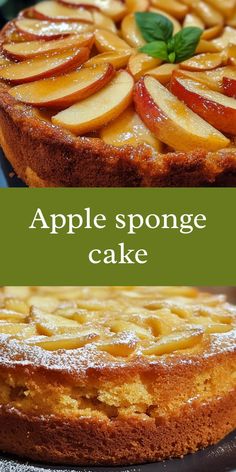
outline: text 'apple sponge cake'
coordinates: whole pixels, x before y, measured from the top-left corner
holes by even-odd
[[[236,309],[221,296],[200,293],[196,289],[183,287],[41,287],[1,288],[0,332],[0,451],[39,461],[87,465],[111,465],[140,463],[160,460],[171,457],[178,457],[217,442],[236,427],[236,336],[235,323]]]
[[[0,34],[0,144],[16,172],[28,185],[38,187],[151,186],[236,186],[236,0],[167,0],[45,0],[21,12],[17,18],[7,24]]]

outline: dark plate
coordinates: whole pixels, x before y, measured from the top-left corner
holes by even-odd
[[[0,188],[13,187],[26,187],[26,186],[16,175],[12,167],[5,157],[1,149],[0,150]]]
[[[194,454],[187,455],[182,459],[169,460],[157,463],[126,467],[97,467],[91,468],[75,467],[51,466],[35,464],[32,464],[6,457],[2,457],[0,460],[0,472],[236,472],[236,431],[215,446],[209,447]]]

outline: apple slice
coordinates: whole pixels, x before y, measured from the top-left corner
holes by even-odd
[[[137,54],[130,56],[128,63],[128,69],[130,73],[131,73],[135,80],[137,80],[143,75],[150,70],[160,65],[161,64],[161,60],[157,58],[153,58],[150,56],[144,53],[137,53]]]
[[[39,3],[34,6],[32,10],[34,18],[42,20],[46,20],[61,21],[63,20],[68,21],[79,21],[83,22],[92,23],[93,21],[91,13],[87,9],[82,9],[70,8],[55,1],[50,0],[48,1],[44,1]]]
[[[91,48],[94,40],[94,36],[93,33],[84,33],[84,34],[72,36],[63,39],[47,41],[36,41],[17,43],[7,43],[3,45],[3,50],[4,54],[14,60],[25,60],[33,58],[38,56],[60,52],[70,49],[77,48],[86,47]]]
[[[129,13],[140,12],[144,12],[148,10],[149,8],[149,0],[126,0],[126,5],[128,14]]]
[[[160,14],[165,17],[169,19],[173,24],[173,34],[175,34],[180,31],[182,27],[180,23],[176,18],[169,14],[165,11],[163,11],[159,9],[151,7],[150,10],[150,11],[155,13]]]
[[[224,92],[227,96],[236,98],[236,72],[234,78],[229,76],[224,76],[223,79],[223,90]]]
[[[146,43],[137,25],[134,14],[132,13],[127,15],[126,15],[122,21],[121,26],[121,32],[122,36],[127,43],[132,47],[139,48],[145,45]]]
[[[96,10],[92,10],[92,16],[94,24],[100,29],[102,29],[110,31],[116,34],[117,30],[115,23],[112,19],[107,16]]]
[[[219,24],[222,25],[224,24],[224,19],[223,15],[219,12],[219,10],[212,7],[209,3],[199,0],[201,1],[194,2],[193,5],[193,12],[199,16],[205,24],[206,26],[211,27]]]
[[[179,68],[179,65],[177,64],[163,64],[161,65],[148,71],[148,75],[149,75],[157,79],[159,82],[163,84],[167,84],[170,80],[173,72]]]
[[[221,34],[223,28],[221,24],[219,24],[206,29],[203,32],[201,38],[207,40],[211,40],[217,37]]]
[[[142,77],[136,86],[134,97],[137,112],[148,127],[161,141],[177,150],[189,152],[198,149],[203,149],[207,151],[215,151],[227,147],[230,142],[226,137],[203,120],[178,99],[168,90],[155,79],[149,76]]]
[[[87,60],[89,56],[89,48],[82,48],[80,49],[75,49],[44,57],[40,57],[26,61],[12,64],[3,68],[0,72],[0,78],[14,84],[21,84],[65,73],[71,70],[75,69]]]
[[[227,63],[227,56],[222,53],[205,53],[203,54],[197,55],[181,63],[180,66],[183,69],[191,70],[192,71],[211,70],[221,66],[222,64]]]
[[[77,135],[79,135],[90,132],[103,126],[110,121],[117,118],[128,106],[131,102],[134,82],[130,74],[125,71],[121,71],[116,74],[114,79],[105,87],[94,95],[57,114],[52,120],[53,124],[58,125],[71,131]]]
[[[183,23],[183,27],[198,27],[204,30],[205,26],[205,25],[201,18],[197,15],[191,12],[189,12],[185,17]]]
[[[130,145],[136,147],[141,144],[145,144],[150,146],[159,152],[161,152],[162,148],[162,144],[150,131],[146,126],[139,116],[132,107],[130,107],[122,113],[118,118],[110,123],[104,128],[101,131],[100,135],[103,140],[108,144],[116,146],[121,147],[125,145]]]
[[[87,61],[84,65],[86,67],[90,67],[93,65],[97,64],[108,63],[112,64],[115,69],[119,69],[125,67],[128,63],[128,61],[132,52],[132,50],[128,50],[130,51],[121,51],[117,52],[115,51],[105,52],[94,56]]]
[[[193,72],[185,70],[178,70],[178,75],[201,83],[212,90],[216,91],[221,92],[223,88],[223,80],[224,76],[228,76],[236,79],[236,68],[228,66],[222,67],[217,69],[203,72]]]
[[[114,51],[118,52],[119,51],[126,51],[131,49],[128,43],[127,44],[124,40],[120,38],[115,34],[110,31],[104,30],[96,30],[95,33],[95,45],[98,51],[102,53],[103,52]]]
[[[12,88],[9,92],[13,97],[22,102],[36,106],[45,107],[57,107],[64,108],[68,107],[77,101],[82,100],[95,93],[107,84],[112,78],[115,72],[113,67],[109,64],[102,64],[88,68],[83,68],[79,70],[57,78],[51,78],[17,86]]]
[[[232,134],[236,134],[236,100],[220,93],[209,89],[205,85],[190,79],[179,76],[178,73],[174,73],[171,82],[171,91],[190,108],[214,127],[226,133]]]
[[[119,21],[123,18],[126,13],[126,7],[124,3],[119,0],[64,0],[60,0],[60,2],[68,5],[75,6],[91,8],[96,8],[100,10],[106,15],[113,19],[115,21]]]
[[[204,39],[200,39],[199,43],[196,50],[196,54],[206,53],[210,52],[214,53],[215,52],[219,52],[223,49],[213,42],[214,40],[209,41]]]
[[[222,50],[229,46],[231,44],[236,44],[236,29],[228,26],[224,28],[222,35],[217,38],[214,39],[210,42],[214,45],[220,50]]]
[[[188,7],[182,3],[176,0],[152,0],[152,2],[151,2],[153,6],[167,12],[168,13],[174,16],[175,18],[180,19],[184,18],[185,16],[188,12]]]
[[[25,35],[27,39],[54,39],[73,34],[77,34],[94,31],[94,26],[86,23],[72,22],[57,22],[43,21],[32,19],[20,19],[15,22],[16,27],[19,31]]]

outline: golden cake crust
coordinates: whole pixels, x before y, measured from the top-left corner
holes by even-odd
[[[178,457],[188,453],[196,452],[197,450],[215,443],[235,428],[236,416],[235,397],[236,389],[226,397],[220,398],[200,406],[196,404],[184,408],[180,416],[174,417],[167,421],[157,422],[153,419],[143,420],[130,419],[122,420],[115,420],[111,423],[99,421],[95,419],[91,420],[83,418],[72,421],[65,421],[54,418],[44,420],[17,412],[0,408],[1,431],[0,446],[2,450],[37,461],[66,464],[97,465],[128,465],[146,462],[158,461],[171,457]]]
[[[35,460],[86,465],[93,464],[113,465],[139,463],[184,455],[216,442],[236,427],[236,376],[235,309],[220,297],[200,294],[194,289],[188,288],[128,288],[74,288],[71,293],[54,289],[29,288],[21,297],[11,289],[2,293],[0,314],[2,330],[0,336],[0,418],[3,425],[0,434],[0,450],[17,454]],[[80,319],[79,337],[83,336],[90,325],[86,318],[100,320],[99,325],[93,321],[93,333],[100,329],[99,339],[90,336],[91,341],[80,348],[59,349],[37,344],[46,341],[53,342],[54,337],[42,335],[42,330],[63,333],[67,326],[60,324],[52,326],[53,316],[63,316],[65,320]],[[173,343],[172,333],[181,333],[186,323],[186,330],[182,340],[189,336],[189,322],[196,323],[193,329],[198,338],[196,343],[171,348],[158,355],[151,354],[149,349],[157,346],[165,339]],[[40,336],[5,334],[3,329],[13,318],[25,320],[27,326],[34,328],[35,321]],[[173,329],[166,338],[156,334],[155,341],[150,331],[146,339],[146,330],[156,317],[164,322],[163,328]]]

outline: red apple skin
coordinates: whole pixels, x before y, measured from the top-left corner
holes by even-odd
[[[77,101],[82,100],[92,95],[104,87],[112,79],[116,72],[114,67],[109,63],[107,69],[102,77],[97,81],[82,90],[78,92],[74,92],[74,93],[64,98],[61,98],[57,100],[53,101],[34,103],[34,106],[44,107],[56,109],[62,109],[66,108],[70,106]]]
[[[226,107],[208,99],[195,92],[189,91],[180,83],[178,73],[174,72],[170,84],[170,90],[177,98],[181,100],[193,111],[214,127],[220,131],[231,134],[236,134],[236,109]]]
[[[7,51],[8,50],[4,48],[4,44],[3,46],[4,56],[11,60],[19,62],[36,58],[43,55],[48,54],[48,55],[53,54],[57,51],[54,50],[52,51],[42,52],[44,53],[31,54],[23,56],[20,54],[15,53]],[[82,41],[76,45],[60,49],[61,53],[68,49],[69,50],[78,47],[78,49],[84,48],[88,48],[91,50],[92,47],[94,42],[94,37],[92,33],[88,38],[83,41]],[[39,43],[42,39],[38,39]]]
[[[153,134],[159,137],[159,133],[163,122],[166,123],[169,119],[158,106],[150,96],[145,86],[144,80],[143,76],[136,84],[134,91],[134,97],[135,108],[137,112],[143,121]]]
[[[87,48],[82,48],[77,50],[76,54],[68,61],[54,68],[54,69],[42,72],[32,77],[32,76],[19,79],[14,79],[8,80],[12,85],[16,85],[31,82],[45,78],[49,78],[50,77],[55,76],[69,72],[74,70],[88,60],[91,51]]]
[[[223,80],[223,91],[227,96],[231,97],[236,98],[236,79],[235,79],[228,77],[224,77]]]

